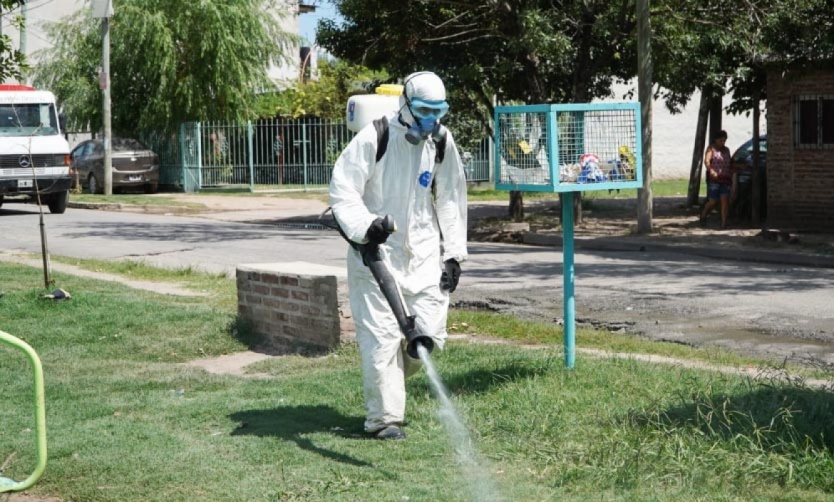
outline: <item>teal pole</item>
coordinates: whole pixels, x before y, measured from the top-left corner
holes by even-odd
[[[180,133],[179,138],[181,169],[181,175],[183,191],[188,193],[188,172],[187,168],[188,162],[187,154],[190,147],[186,138],[186,123],[180,123]]]
[[[0,330],[0,341],[21,351],[28,357],[33,371],[34,379],[34,397],[37,463],[34,471],[26,480],[19,482],[0,476],[0,493],[12,491],[21,491],[29,488],[39,479],[45,470],[47,459],[45,414],[45,396],[43,372],[41,362],[34,349],[25,342]]]
[[[201,190],[203,185],[202,180],[202,149],[201,122],[196,122],[195,128],[196,144],[196,157],[195,161],[197,177],[196,176],[197,185],[194,191],[197,192]]]
[[[575,361],[575,308],[574,285],[575,280],[574,259],[574,225],[573,210],[574,192],[564,192],[562,198],[563,259],[563,300],[565,364],[568,369],[573,369]]]
[[[302,149],[303,169],[303,173],[304,191],[306,192],[308,189],[307,151],[307,135],[306,120],[302,125]]]
[[[247,134],[248,138],[247,142],[248,154],[248,163],[250,183],[250,192],[255,192],[254,179],[254,144],[253,140],[254,132],[253,125],[251,121],[247,121]]]

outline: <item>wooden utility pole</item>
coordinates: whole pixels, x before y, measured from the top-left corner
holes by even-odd
[[[637,229],[640,234],[650,233],[652,229],[653,205],[651,182],[652,140],[651,136],[652,126],[652,77],[651,34],[649,0],[636,0],[637,10],[638,40],[638,95],[641,106],[643,174],[643,188],[638,189],[637,220]]]
[[[28,1],[23,1],[21,4],[21,24],[19,28],[19,52],[26,56],[27,53],[27,42],[28,34],[27,36],[28,14]]]
[[[102,68],[100,76],[100,85],[102,93],[103,142],[104,146],[104,176],[103,185],[105,195],[112,195],[112,143],[111,120],[110,46],[109,19],[113,14],[112,0],[93,0],[93,17],[102,19]]]
[[[111,116],[110,53],[109,17],[104,17],[102,20],[102,45],[103,75],[101,81],[103,96],[103,129],[104,151],[104,195],[112,195],[112,141]]]

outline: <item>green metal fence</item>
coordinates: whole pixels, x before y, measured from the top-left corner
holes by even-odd
[[[279,118],[242,123],[212,122],[193,122],[180,124],[179,130],[146,135],[142,138],[160,157],[160,184],[165,188],[192,192],[216,188],[245,189],[256,192],[325,190],[329,184],[332,167],[343,149],[353,136],[344,122],[311,118],[299,119],[284,119]],[[481,142],[477,151],[465,156],[467,178],[471,181],[489,181],[491,172],[489,158],[492,151],[490,138]]]

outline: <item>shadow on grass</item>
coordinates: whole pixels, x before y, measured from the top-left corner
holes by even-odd
[[[707,437],[718,439],[727,444],[777,453],[799,453],[809,448],[830,452],[834,451],[834,394],[830,390],[810,388],[800,385],[777,386],[760,384],[741,394],[694,394],[688,403],[654,413],[640,412],[631,414],[627,420],[633,425],[657,430],[684,429],[697,431]]]
[[[319,447],[304,435],[323,432],[347,438],[364,438],[361,434],[364,417],[348,417],[328,406],[317,405],[315,406],[291,406],[268,409],[247,410],[234,413],[228,417],[240,423],[231,435],[249,435],[261,437],[274,437],[294,442],[302,449],[313,452],[335,461],[361,467],[373,467],[373,464],[363,461],[342,453]]]

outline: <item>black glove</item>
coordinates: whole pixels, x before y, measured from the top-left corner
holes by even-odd
[[[366,237],[371,244],[379,245],[380,244],[385,243],[390,234],[386,229],[382,218],[376,218],[369,227],[366,233]]]
[[[442,273],[440,283],[441,290],[448,291],[450,294],[456,290],[459,280],[461,272],[461,268],[456,259],[450,259],[444,262],[444,270]]]

